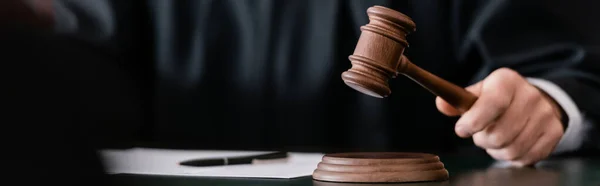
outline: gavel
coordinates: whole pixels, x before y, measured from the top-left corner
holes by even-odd
[[[367,9],[367,14],[369,18],[369,23],[360,27],[361,33],[353,54],[348,57],[352,65],[350,69],[342,73],[341,77],[346,85],[364,94],[378,98],[383,98],[388,97],[391,93],[388,83],[389,79],[395,78],[400,74],[404,75],[420,85],[435,95],[443,99],[462,113],[466,112],[473,104],[477,100],[476,96],[462,88],[439,77],[421,68],[414,64],[403,54],[405,50],[409,45],[406,39],[407,35],[416,31],[416,27],[411,18],[397,11],[381,6],[373,6]]]

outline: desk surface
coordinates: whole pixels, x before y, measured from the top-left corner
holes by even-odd
[[[535,167],[527,168],[507,168],[486,157],[441,157],[441,159],[450,173],[450,180],[442,182],[405,183],[401,184],[347,184],[313,181],[311,177],[304,177],[292,179],[255,179],[233,178],[197,177],[157,176],[129,175],[114,175],[115,180],[120,184],[132,186],[141,185],[148,186],[155,185],[160,186],[164,185],[173,186],[199,186],[203,185],[218,186],[439,186],[456,186],[460,185],[471,186],[477,186],[481,185],[490,186],[510,186],[533,185],[556,186],[577,186],[581,185],[600,186],[600,157],[570,158],[553,159],[542,162]]]

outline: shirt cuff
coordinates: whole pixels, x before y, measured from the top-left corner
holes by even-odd
[[[556,101],[562,108],[569,118],[567,127],[561,139],[555,148],[552,154],[557,154],[565,152],[574,151],[580,147],[584,139],[584,135],[583,119],[582,114],[575,103],[569,95],[565,91],[555,84],[547,80],[536,78],[526,78],[529,83],[537,87],[542,90]]]

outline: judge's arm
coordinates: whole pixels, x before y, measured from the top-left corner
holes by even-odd
[[[461,115],[454,128],[458,136],[472,138],[476,145],[486,150],[489,155],[499,160],[506,160],[520,166],[533,164],[554,154],[579,151],[597,148],[599,134],[597,129],[600,118],[600,55],[600,48],[596,47],[600,42],[600,38],[595,35],[600,29],[588,19],[598,12],[589,8],[594,6],[582,1],[534,1],[528,2],[508,1],[501,5],[490,5],[487,10],[495,10],[489,18],[480,18],[485,24],[482,29],[473,31],[472,46],[482,53],[484,62],[483,74],[488,74],[467,89],[479,97],[471,109],[464,113],[459,113],[438,97],[436,103],[439,110],[446,115]]]

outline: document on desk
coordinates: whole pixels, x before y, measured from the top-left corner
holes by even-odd
[[[117,174],[121,173],[132,174],[159,175],[190,176],[225,177],[266,178],[279,178],[286,179],[312,175],[323,155],[319,153],[295,153],[291,152],[285,161],[260,164],[249,164],[220,166],[202,167],[179,166],[179,162],[190,159],[207,158],[216,158],[253,155],[268,153],[264,151],[220,151],[198,150],[182,150],[162,149],[140,148],[132,148],[134,149],[116,150],[105,150],[101,151],[104,163],[107,170],[110,174]]]

